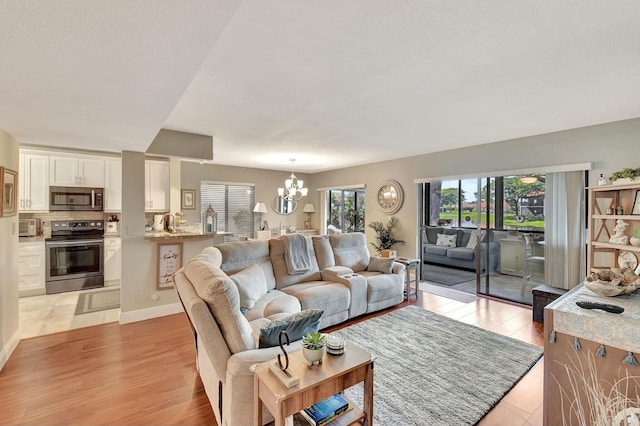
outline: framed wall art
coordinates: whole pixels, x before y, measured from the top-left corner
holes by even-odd
[[[9,217],[17,214],[17,204],[18,180],[17,172],[0,166],[0,183],[2,202],[0,209],[0,217]]]
[[[183,210],[195,210],[196,206],[195,205],[195,197],[196,191],[189,189],[182,189],[181,194],[181,201],[182,199],[181,208]]]
[[[172,274],[182,267],[183,242],[178,243],[158,243],[158,267],[157,290],[172,289],[175,284]]]

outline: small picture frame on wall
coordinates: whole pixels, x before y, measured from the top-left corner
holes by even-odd
[[[640,215],[640,190],[636,190],[635,199],[634,197],[634,202],[631,214],[634,215]]]
[[[17,213],[17,202],[18,180],[17,172],[0,166],[0,185],[1,199],[2,201],[0,205],[0,217],[6,217],[15,216]]]
[[[182,267],[182,261],[183,243],[158,243],[158,274],[156,286],[157,290],[161,290],[173,288],[175,284],[173,274]]]
[[[183,210],[195,210],[196,206],[195,205],[195,197],[196,191],[189,189],[181,189],[181,201],[182,199],[181,208]]]

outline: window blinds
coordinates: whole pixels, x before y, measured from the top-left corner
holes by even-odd
[[[254,218],[253,207],[255,203],[255,199],[254,186],[245,184],[227,184],[202,181],[200,191],[200,199],[201,215],[206,210],[209,205],[217,212],[217,227],[218,231],[232,232],[233,236],[227,240],[238,240],[240,236],[247,237],[251,237],[254,233]]]

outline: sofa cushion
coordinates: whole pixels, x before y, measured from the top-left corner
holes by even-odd
[[[309,257],[311,268],[309,271],[299,274],[289,274],[285,258],[285,246],[282,240],[277,238],[269,240],[269,256],[276,282],[276,288],[282,289],[288,286],[302,282],[321,280],[320,272],[311,240],[308,236],[305,240],[307,244],[307,248],[309,252]]]
[[[447,255],[447,251],[451,249],[450,247],[444,246],[438,246],[430,244],[424,246],[424,250],[425,254],[428,254],[441,256],[445,256]]]
[[[260,329],[259,344],[259,348],[273,347],[279,345],[279,336],[281,331],[286,330],[290,341],[291,342],[299,340],[308,332],[314,332],[318,330],[323,311],[318,309],[311,309],[299,312],[279,320],[273,321],[267,325],[263,325]]]
[[[474,256],[474,250],[464,247],[458,247],[456,248],[452,248],[447,251],[447,256],[454,259],[469,260],[473,260]]]
[[[471,233],[474,231],[461,231],[459,241],[457,241],[457,247],[465,247],[469,244],[470,238],[473,234]]]
[[[335,261],[332,249],[329,240],[328,236],[313,236],[312,241],[318,265],[320,270],[333,267],[335,266]]]
[[[436,244],[436,246],[445,247],[456,247],[456,243],[457,235],[453,234],[455,235],[438,234]]]
[[[365,235],[362,233],[349,233],[347,234],[337,234],[329,236],[329,240],[333,249],[336,266],[344,266],[350,268],[355,272],[365,271],[369,263],[370,254],[367,248]]]
[[[481,234],[476,230],[474,230],[469,233],[470,235],[468,239],[468,241],[465,247],[471,249],[475,249],[480,239]]]
[[[389,274],[392,272],[393,264],[394,263],[392,258],[382,258],[370,257],[370,261],[366,271],[373,272],[379,272],[385,274]]]
[[[256,263],[229,277],[237,284],[240,300],[240,308],[247,310],[253,308],[257,300],[268,292],[266,280],[262,269],[259,263]]]
[[[220,268],[228,274],[234,274],[258,262],[262,268],[266,280],[268,289],[274,289],[276,284],[271,262],[269,256],[269,242],[265,240],[250,241],[223,243],[215,246],[221,252],[222,260]]]
[[[323,309],[325,318],[334,314],[348,311],[351,301],[350,290],[344,284],[323,281],[302,283],[286,287],[283,291],[297,298],[300,302],[302,309]]]
[[[242,314],[240,308],[240,297],[235,283],[219,268],[209,263],[194,259],[188,262],[184,269],[184,273],[194,287],[198,295],[206,302],[224,337],[231,352],[236,353],[255,348],[251,327],[248,320]]]
[[[426,238],[428,242],[432,244],[436,244],[437,238],[438,233],[443,233],[443,228],[431,227],[426,227]]]
[[[301,311],[301,306],[298,299],[279,290],[270,290],[255,303],[254,307],[245,313],[245,317],[251,322],[255,321],[256,319],[263,318],[274,320],[284,316],[299,312]]]

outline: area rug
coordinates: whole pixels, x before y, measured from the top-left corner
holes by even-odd
[[[91,291],[80,293],[78,299],[75,314],[76,315],[112,309],[120,307],[120,288],[108,289],[96,291]]]
[[[376,358],[374,364],[374,425],[474,425],[523,377],[542,355],[543,349],[515,339],[504,336],[433,313],[415,306],[410,306],[358,323],[335,332],[372,353]],[[358,404],[362,404],[362,384],[346,389],[346,394]]]
[[[475,280],[475,272],[446,267],[435,265],[427,265],[423,265],[423,280],[446,285],[453,285],[467,281]]]

